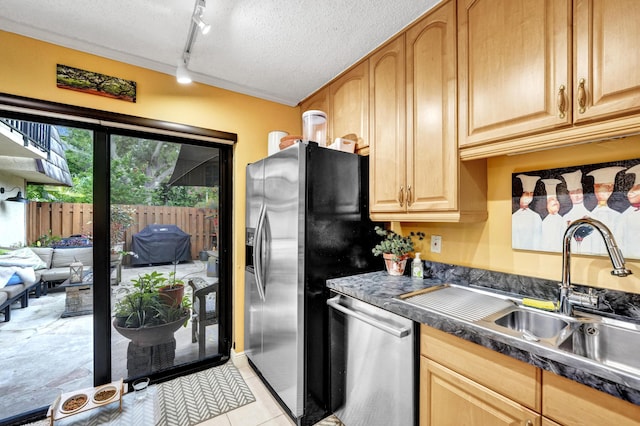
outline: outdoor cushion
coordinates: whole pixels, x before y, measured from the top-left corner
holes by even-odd
[[[38,255],[43,262],[44,262],[45,266],[43,269],[47,269],[51,267],[51,265],[54,249],[50,247],[31,247],[31,250]]]
[[[5,292],[0,292],[0,306],[5,303],[8,299],[8,294]]]
[[[80,262],[85,266],[93,266],[93,247],[81,247],[79,248],[56,248],[53,253],[51,268],[60,268],[64,267],[68,268],[72,262]]]
[[[4,266],[9,267],[13,266],[20,267],[30,267],[34,269],[39,269],[46,268],[45,262],[29,247],[24,247],[19,249],[0,255],[0,266]]]
[[[11,277],[6,284],[6,286],[16,285],[19,284],[23,283],[23,281],[21,277],[18,274],[14,273]]]
[[[24,284],[16,284],[18,285],[14,285],[6,287],[0,288],[0,292],[4,292],[7,293],[9,299],[13,298],[23,293],[26,288]]]
[[[41,280],[46,282],[57,281],[62,281],[67,279],[70,275],[70,267],[61,267],[59,268],[50,268],[52,269],[37,271],[39,272],[39,276]]]

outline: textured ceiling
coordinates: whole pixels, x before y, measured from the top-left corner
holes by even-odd
[[[188,68],[195,81],[289,105],[295,105],[384,42],[433,6],[437,0],[207,0],[203,19],[213,27],[208,35],[197,34]],[[188,36],[195,0],[1,0],[0,5],[0,29],[161,72],[173,75]]]

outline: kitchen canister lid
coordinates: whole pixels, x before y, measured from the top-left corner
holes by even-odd
[[[282,138],[288,135],[288,132],[276,130],[269,132],[268,139],[268,155],[271,155],[280,151],[280,143]]]
[[[325,119],[326,121],[326,113],[320,110],[307,110],[309,111],[305,111],[302,115],[303,120],[304,119],[308,117],[321,117]]]

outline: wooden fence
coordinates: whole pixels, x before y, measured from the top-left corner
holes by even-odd
[[[135,209],[134,223],[125,233],[125,250],[129,250],[131,246],[131,237],[149,224],[176,225],[183,231],[191,236],[191,255],[193,259],[198,258],[201,250],[210,250],[216,237],[217,213],[216,209],[164,206],[129,205],[120,206]],[[43,235],[65,237],[81,234],[86,235],[92,233],[93,225],[93,205],[81,203],[61,203],[29,202],[27,209],[27,243],[31,244]]]

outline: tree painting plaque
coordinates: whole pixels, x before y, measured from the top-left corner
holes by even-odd
[[[625,258],[640,259],[640,159],[620,161],[554,169],[521,172],[512,174],[512,248],[537,251],[562,252],[564,234],[569,224],[578,218],[589,217],[601,221],[611,230]],[[607,251],[602,237],[589,226],[581,226],[576,231],[571,242],[572,253],[579,254],[606,255]]]
[[[57,64],[57,87],[97,95],[124,100],[136,103],[136,82],[85,70],[80,69],[64,65]]]

